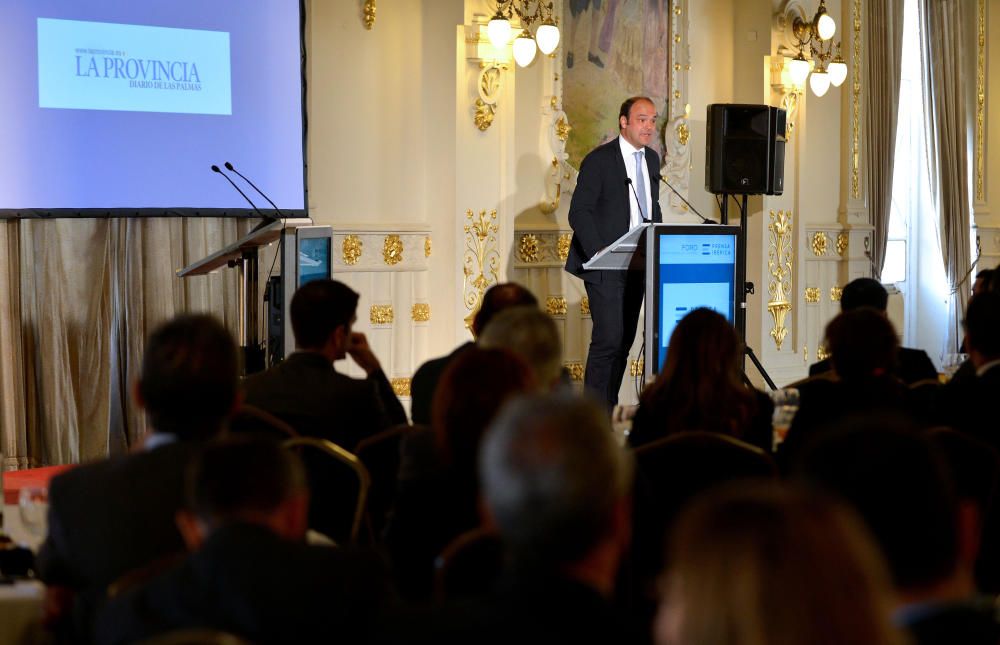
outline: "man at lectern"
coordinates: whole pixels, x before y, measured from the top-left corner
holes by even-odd
[[[656,152],[647,145],[656,133],[657,110],[649,98],[640,96],[627,99],[621,105],[619,119],[620,136],[592,150],[583,160],[569,210],[569,221],[574,233],[565,269],[584,280],[592,317],[593,327],[584,380],[586,388],[611,408],[616,404],[627,361],[628,352],[634,338],[645,289],[644,270],[611,271],[585,270],[583,264],[631,229],[647,222],[662,222],[662,215],[658,201],[660,160]]]

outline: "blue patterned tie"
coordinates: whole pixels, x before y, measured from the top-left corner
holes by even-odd
[[[634,151],[635,163],[635,170],[637,179],[636,184],[637,184],[638,204],[641,216],[640,224],[648,220],[646,201],[646,191],[644,177],[642,170],[643,151]]]

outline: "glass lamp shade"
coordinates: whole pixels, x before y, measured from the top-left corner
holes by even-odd
[[[830,81],[834,87],[839,87],[845,82],[848,71],[846,63],[841,60],[835,60],[829,64],[828,70],[830,77]]]
[[[810,65],[800,54],[788,63],[789,73],[792,83],[799,87],[804,87],[807,78],[810,70]]]
[[[536,45],[535,41],[529,34],[525,33],[514,40],[513,45],[513,58],[520,67],[526,67],[533,61],[536,54]]]
[[[819,16],[817,23],[817,32],[821,40],[828,40],[834,36],[836,32],[836,25],[834,19],[825,12]]]
[[[487,32],[490,41],[495,48],[500,49],[504,47],[509,43],[512,30],[510,22],[498,14],[488,23]]]
[[[830,85],[830,74],[825,71],[814,71],[810,77],[810,86],[814,94],[818,97],[824,96],[828,90]]]
[[[553,24],[547,22],[539,26],[536,31],[535,38],[539,50],[545,55],[551,54],[557,47],[559,43],[560,35],[559,29]]]

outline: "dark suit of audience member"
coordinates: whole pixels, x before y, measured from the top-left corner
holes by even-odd
[[[593,403],[564,396],[519,399],[506,405],[484,438],[480,453],[480,475],[484,505],[507,548],[511,563],[496,590],[485,598],[449,606],[388,642],[501,643],[635,643],[635,638],[611,604],[615,574],[626,545],[629,526],[629,491],[632,478],[630,456],[615,443],[605,410]]]
[[[464,351],[475,346],[475,342],[466,342],[446,356],[430,360],[421,365],[414,374],[411,384],[411,416],[413,423],[427,425],[431,423],[431,406],[438,383],[448,366]],[[473,338],[478,339],[485,327],[496,314],[508,308],[516,306],[537,306],[537,300],[533,294],[519,284],[513,283],[502,283],[493,286],[484,293],[480,307],[474,316],[470,328]]]
[[[477,456],[482,435],[502,405],[514,396],[531,390],[534,385],[532,374],[525,363],[506,350],[472,348],[464,352],[446,369],[434,399],[432,427],[413,431],[404,439],[396,499],[387,522],[385,539],[398,589],[403,597],[412,601],[428,600],[432,590],[435,559],[457,536],[480,525]]]
[[[975,370],[975,376],[954,380],[945,386],[941,414],[944,422],[975,437],[1000,450],[1000,417],[997,413],[997,398],[1000,393],[1000,293],[983,293],[972,298],[965,317],[966,341],[969,351],[969,361]]]
[[[978,544],[976,515],[958,503],[945,463],[911,422],[901,417],[860,419],[816,441],[796,463],[796,475],[808,483],[837,495],[854,507],[876,540],[888,565],[899,598],[894,621],[909,631],[918,645],[973,644],[995,644],[1000,641],[1000,626],[993,603],[977,596],[973,572]]]
[[[634,270],[620,271],[585,270],[582,265],[631,229],[645,221],[662,222],[662,216],[659,204],[659,157],[648,145],[656,133],[656,110],[651,100],[644,97],[631,97],[622,104],[619,118],[620,136],[594,149],[583,159],[569,209],[569,222],[574,232],[565,269],[584,281],[590,305],[593,326],[584,379],[585,386],[610,409],[616,404],[644,295],[645,277],[642,253],[638,253],[633,260]]]
[[[38,576],[52,589],[52,606],[56,615],[71,609],[58,599],[66,597],[58,589],[75,591],[76,638],[88,628],[89,619],[105,588],[123,575],[183,549],[183,543],[174,523],[174,515],[183,503],[183,473],[199,442],[218,433],[225,419],[236,405],[239,361],[235,343],[222,325],[208,316],[181,316],[155,330],[147,344],[135,398],[147,413],[153,431],[141,449],[133,454],[77,467],[55,478],[51,483],[48,534],[38,554]]]
[[[407,422],[406,414],[363,334],[352,332],[359,295],[342,283],[330,280],[315,280],[295,291],[290,306],[290,313],[297,351],[282,362],[263,372],[247,378],[244,385],[246,402],[267,411],[293,426],[302,435],[328,439],[348,450],[354,450],[358,441],[389,427]],[[349,355],[367,374],[367,379],[355,379],[337,372],[332,363]]]
[[[793,385],[800,393],[800,405],[784,442],[779,446],[778,455],[779,465],[786,467],[804,447],[818,436],[834,428],[844,419],[870,415],[890,413],[911,416],[912,401],[909,389],[891,374],[898,341],[890,321],[876,309],[862,307],[841,313],[829,323],[826,329],[826,337],[838,379],[830,379],[823,375],[810,378]]]
[[[840,302],[842,313],[862,307],[871,307],[885,314],[888,302],[888,293],[881,283],[871,278],[858,278],[848,283],[843,289]],[[926,380],[937,380],[937,369],[924,350],[899,347],[895,356],[892,373],[904,383],[911,384]],[[834,368],[829,358],[810,365],[809,376],[815,376],[829,372]]]
[[[188,481],[190,509],[178,519],[192,553],[174,568],[111,599],[98,620],[98,643],[126,643],[176,630],[202,628],[225,631],[257,643],[311,642],[321,639],[347,643],[365,642],[372,628],[371,622],[388,597],[384,571],[372,557],[325,546],[311,546],[304,544],[308,499],[301,463],[277,444],[265,439],[240,437],[209,446],[190,470]]]
[[[696,309],[682,319],[673,332],[663,369],[653,384],[642,394],[628,438],[629,446],[638,447],[679,432],[697,430],[720,433],[736,437],[770,453],[772,449],[772,422],[773,404],[767,394],[744,385],[740,368],[743,352],[742,345],[734,328],[719,314],[708,309]]]

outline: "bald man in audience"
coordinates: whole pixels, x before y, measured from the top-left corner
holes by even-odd
[[[77,467],[51,481],[48,534],[38,553],[37,567],[40,579],[49,586],[48,606],[52,623],[67,617],[72,607],[77,641],[88,630],[94,607],[103,599],[106,587],[127,573],[185,548],[174,522],[174,513],[183,505],[183,472],[202,442],[216,435],[238,403],[238,377],[240,370],[238,351],[230,334],[215,318],[203,315],[184,315],[154,330],[146,345],[140,378],[134,390],[135,401],[145,410],[152,432],[134,453]]]
[[[414,374],[411,385],[411,416],[414,424],[431,424],[431,406],[436,388],[445,370],[461,353],[475,345],[475,341],[469,341],[459,346],[448,355],[430,360],[421,365]],[[479,309],[473,318],[470,330],[474,339],[478,339],[484,329],[494,316],[508,308],[518,306],[537,306],[538,302],[534,295],[518,283],[509,282],[495,285],[485,292]]]
[[[353,332],[359,295],[343,283],[332,280],[314,280],[299,288],[293,296],[290,305],[291,322],[297,350],[283,361],[264,372],[248,377],[244,383],[246,402],[277,416],[303,435],[328,439],[352,452],[358,442],[389,427],[407,422],[406,414],[380,364],[363,333]],[[334,363],[348,356],[366,372],[366,379],[356,379],[336,371]]]
[[[234,437],[209,445],[187,471],[187,506],[176,518],[191,553],[178,566],[113,598],[97,620],[98,643],[128,643],[176,630],[206,628],[227,632],[257,643],[302,643],[322,639],[345,643],[363,643],[371,629],[371,622],[390,597],[383,568],[369,555],[326,546],[309,546],[305,542],[309,499],[303,466],[297,457],[273,441],[264,438]]]

